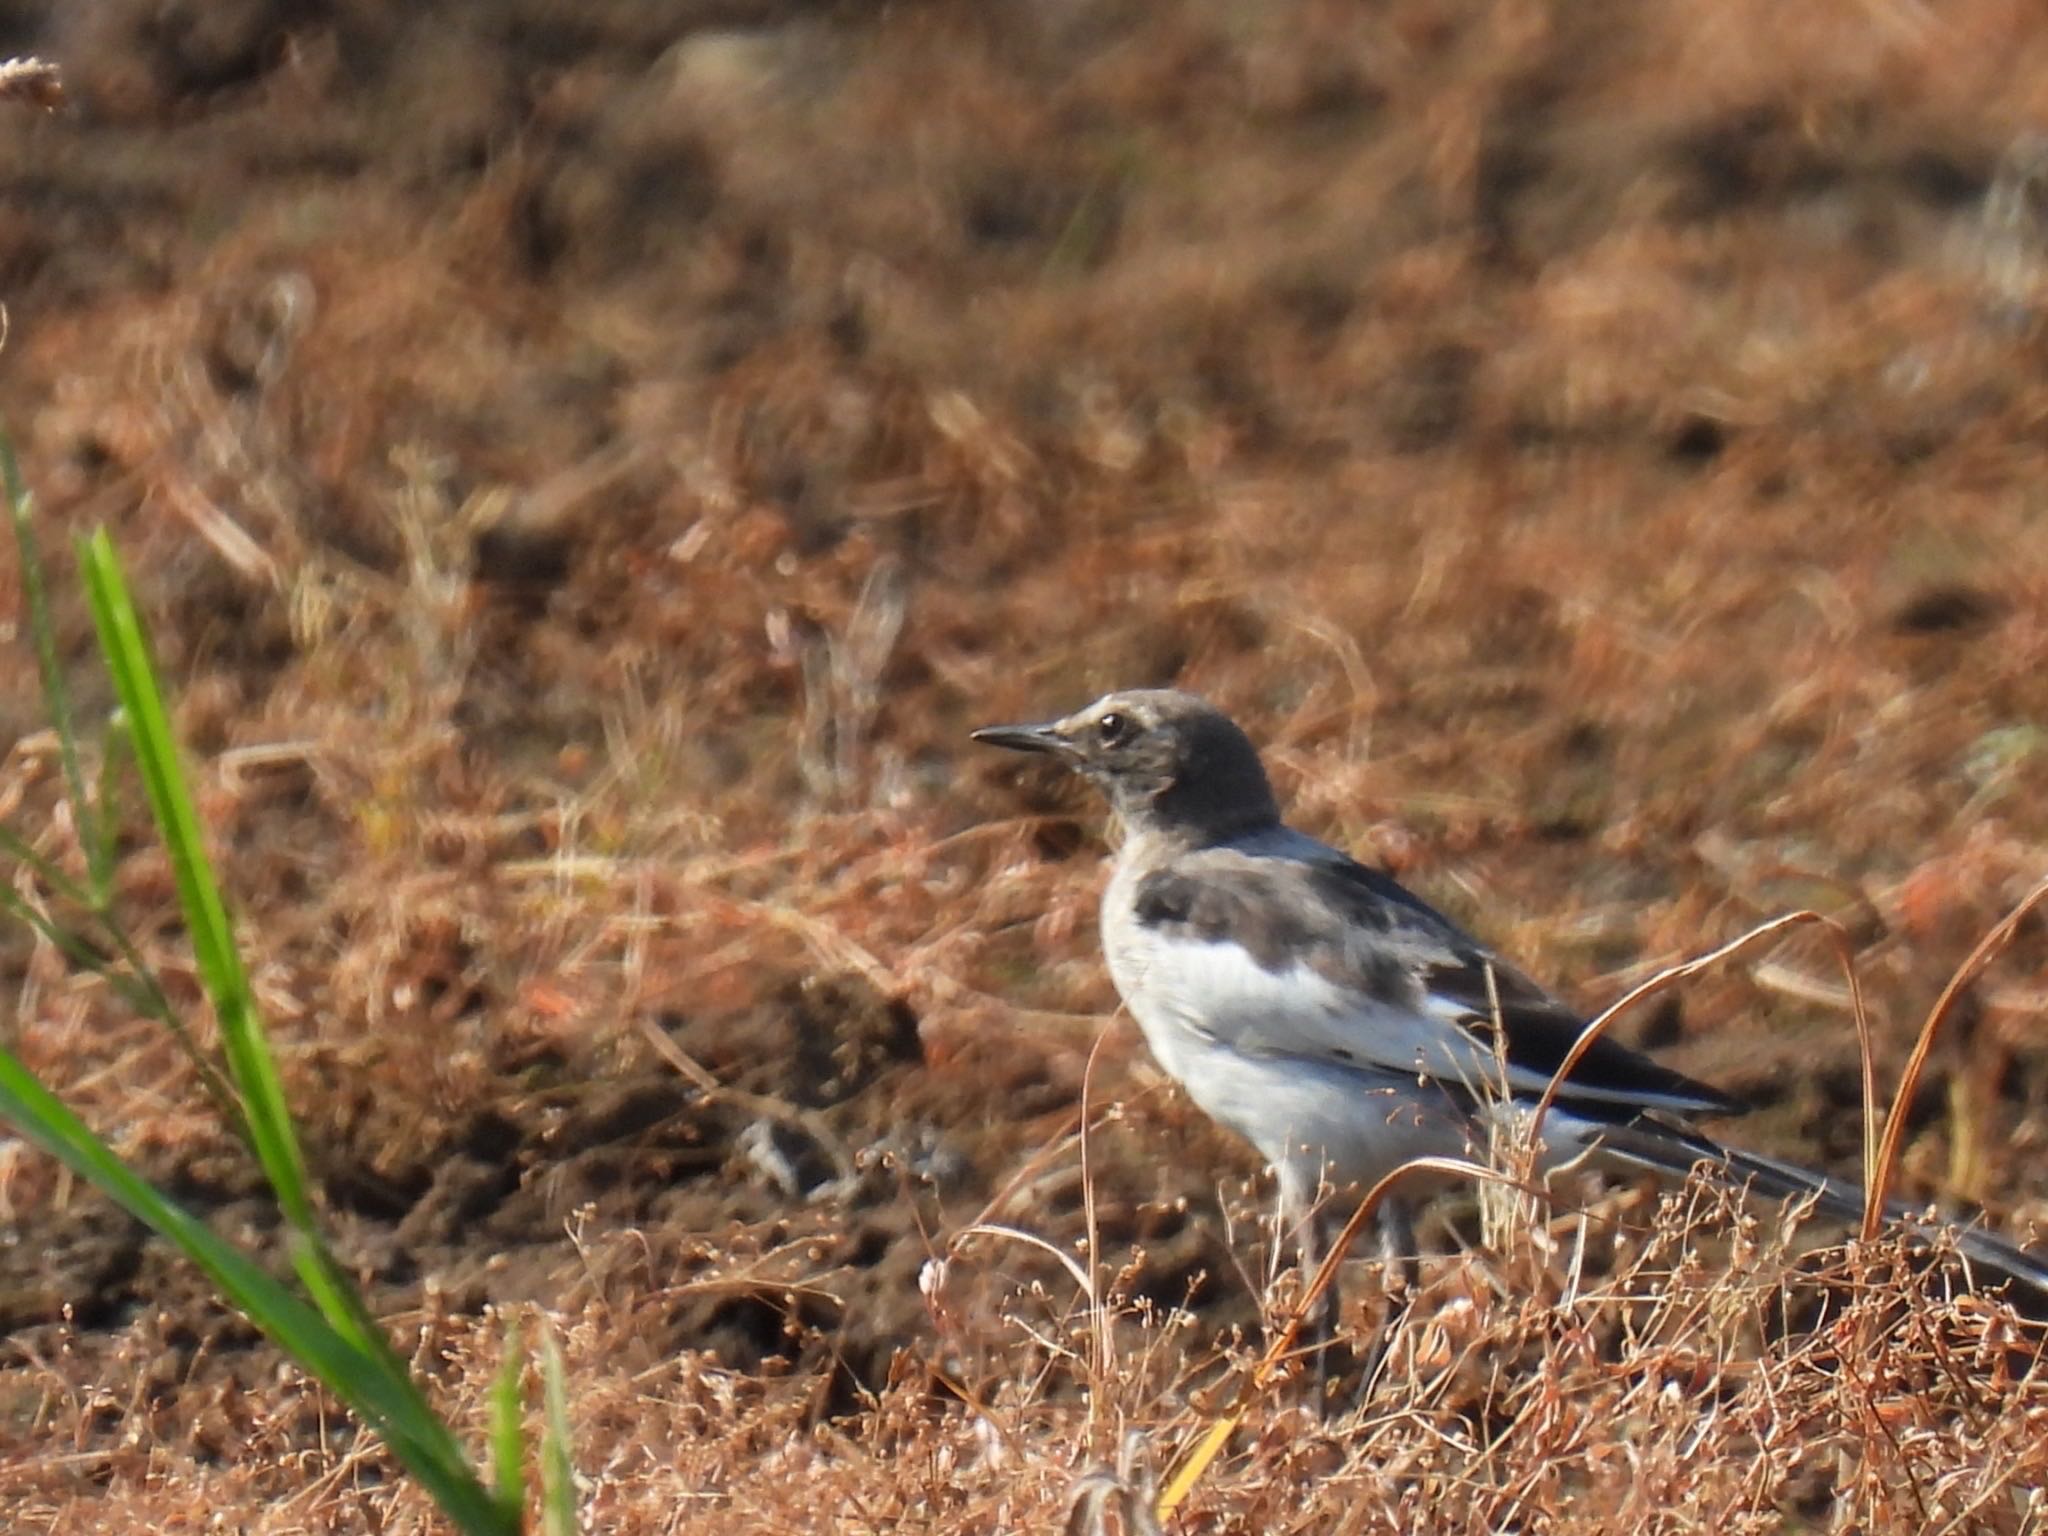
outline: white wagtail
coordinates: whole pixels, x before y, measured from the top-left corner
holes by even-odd
[[[1417,1156],[1483,1158],[1499,1112],[1527,1115],[1581,1034],[1584,1018],[1391,878],[1284,824],[1256,750],[1240,728],[1207,702],[1181,691],[1113,692],[1072,716],[1043,725],[978,729],[976,741],[1055,756],[1105,792],[1124,832],[1100,915],[1109,972],[1159,1062],[1208,1114],[1249,1141],[1277,1171],[1281,1223],[1311,1271],[1323,1248],[1318,1202],[1321,1185],[1367,1187]],[[1541,1170],[1586,1162],[1682,1177],[1698,1166],[1775,1198],[1808,1198],[1837,1220],[1860,1217],[1863,1195],[1852,1184],[1720,1145],[1691,1127],[1694,1119],[1742,1112],[1733,1098],[1601,1036],[1563,1082],[1542,1129]],[[1978,1230],[1962,1231],[1958,1248],[1997,1276],[2048,1297],[2048,1265]],[[1379,1243],[1386,1258],[1409,1262],[1415,1250],[1404,1199],[1380,1206]]]

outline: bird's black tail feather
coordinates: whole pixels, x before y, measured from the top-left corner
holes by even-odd
[[[1812,1200],[1815,1211],[1831,1220],[1860,1224],[1866,1197],[1860,1185],[1786,1162],[1722,1146],[1701,1135],[1651,1120],[1639,1120],[1614,1127],[1601,1136],[1602,1151],[1612,1159],[1681,1178],[1701,1166],[1710,1176],[1778,1200]],[[2008,1298],[2022,1314],[2048,1322],[2048,1253],[2032,1253],[1977,1227],[1957,1226],[1949,1230],[1974,1283],[1989,1288],[2003,1287]],[[1886,1218],[1909,1231],[1930,1239],[1941,1228],[1896,1199],[1886,1203]]]

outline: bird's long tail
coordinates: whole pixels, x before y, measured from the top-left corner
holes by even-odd
[[[1816,1211],[1830,1220],[1861,1223],[1866,1193],[1858,1184],[1765,1156],[1721,1146],[1703,1135],[1653,1121],[1642,1120],[1606,1129],[1600,1137],[1602,1151],[1615,1160],[1679,1178],[1700,1166],[1713,1177],[1777,1200],[1811,1200]],[[1952,1229],[1956,1249],[1978,1285],[2005,1286],[2008,1299],[2025,1315],[2048,1322],[2048,1255],[2030,1252],[1979,1228],[1961,1225]],[[1886,1216],[1891,1222],[1923,1237],[1934,1237],[1938,1226],[1897,1200],[1886,1202]]]

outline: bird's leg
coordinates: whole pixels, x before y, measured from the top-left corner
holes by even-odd
[[[1313,1283],[1329,1249],[1329,1234],[1320,1199],[1320,1176],[1313,1184],[1299,1163],[1289,1163],[1279,1169],[1279,1230],[1283,1238],[1290,1235],[1295,1244],[1303,1291]],[[1341,1295],[1334,1279],[1317,1301],[1296,1341],[1298,1346],[1312,1353],[1314,1401],[1319,1414],[1324,1406],[1331,1374],[1331,1358],[1341,1317]]]
[[[1387,1306],[1371,1349],[1366,1356],[1359,1389],[1361,1398],[1369,1392],[1390,1351],[1396,1325],[1420,1286],[1420,1273],[1417,1242],[1410,1210],[1405,1202],[1390,1196],[1383,1198],[1374,1215],[1375,1244]],[[1398,1273],[1405,1298],[1396,1304],[1393,1282]]]

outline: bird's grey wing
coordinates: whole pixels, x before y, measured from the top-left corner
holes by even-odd
[[[1223,847],[1191,854],[1153,871],[1137,884],[1132,920],[1151,934],[1159,976],[1185,996],[1175,999],[1183,1020],[1242,1050],[1409,1071],[1478,1091],[1498,1081],[1494,1020],[1501,1024],[1509,1089],[1521,1094],[1541,1093],[1584,1027],[1580,1016],[1392,879],[1296,834],[1302,857]],[[1651,1107],[1684,1114],[1733,1112],[1741,1107],[1725,1095],[1603,1037],[1581,1058],[1559,1097],[1591,1114],[1602,1104],[1631,1111]]]
[[[1475,943],[1423,964],[1419,977],[1428,1009],[1492,1048],[1497,1019],[1514,1088],[1546,1087],[1582,1035],[1587,1020],[1516,969]],[[1605,1101],[1632,1109],[1653,1108],[1681,1113],[1733,1114],[1744,1110],[1738,1100],[1602,1035],[1581,1056],[1560,1093],[1560,1099],[1586,1109],[1592,1101]]]
[[[1494,1051],[1497,1024],[1512,1087],[1524,1091],[1546,1087],[1582,1035],[1587,1020],[1579,1013],[1389,877],[1334,852],[1313,866],[1314,878],[1332,907],[1352,913],[1352,931],[1370,931],[1357,920],[1370,911],[1386,915],[1391,939],[1405,942],[1423,1007]],[[1738,1114],[1745,1106],[1728,1095],[1602,1035],[1581,1056],[1560,1093],[1561,1100],[1585,1108],[1596,1102],[1685,1113]]]

